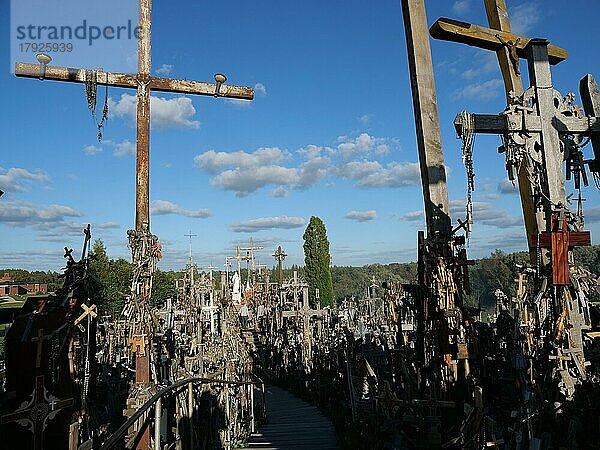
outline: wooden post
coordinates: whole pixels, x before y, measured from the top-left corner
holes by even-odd
[[[254,433],[255,431],[255,424],[254,403],[254,384],[249,384],[250,390],[250,404],[251,424],[251,432]]]
[[[154,450],[161,450],[161,427],[162,405],[162,399],[159,397],[155,405],[155,411],[154,434]]]
[[[546,205],[544,209],[546,222],[544,231],[551,231],[551,219],[552,211],[557,209],[557,204],[566,205],[563,169],[563,158],[560,151],[561,147],[559,135],[552,122],[556,109],[554,105],[554,94],[548,57],[547,41],[543,39],[531,39],[527,47],[529,76],[531,82],[535,89],[536,99],[535,107],[541,119],[541,146],[543,150],[543,166],[547,182],[542,184],[542,188],[546,197],[543,201]]]
[[[194,434],[193,421],[194,403],[193,388],[193,384],[190,382],[187,387],[188,397],[188,407],[189,429],[189,436],[190,448],[194,448]]]
[[[530,257],[530,261],[535,264],[537,259],[536,249],[532,238],[537,235],[546,228],[544,213],[536,210],[533,199],[533,188],[528,176],[531,168],[528,160],[524,159],[518,171],[519,192],[520,196]],[[510,101],[509,93],[519,96],[524,93],[522,78],[515,68],[519,63],[519,59],[514,61],[514,54],[511,58],[511,49],[504,44],[496,53],[504,81],[507,102]],[[511,33],[511,27],[505,0],[485,0],[485,6],[489,24],[491,29]]]
[[[443,155],[434,77],[424,0],[402,0],[401,4],[403,12],[407,45],[413,103],[421,176],[425,205],[425,210],[428,238],[438,233],[447,234],[451,233],[451,223],[449,215],[449,204],[446,181],[445,165]]]
[[[150,229],[149,214],[149,149],[150,127],[150,88],[149,90],[151,57],[150,55],[151,43],[150,39],[151,35],[151,0],[139,0],[139,26],[138,49],[137,104],[136,179],[136,229],[141,230],[145,228]]]

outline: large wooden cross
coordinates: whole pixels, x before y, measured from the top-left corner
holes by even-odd
[[[486,11],[490,28],[488,28],[444,18],[439,19],[431,26],[430,33],[433,38],[462,43],[496,52],[504,81],[506,98],[510,102],[510,95],[521,96],[524,90],[519,65],[520,58],[526,58],[525,50],[531,38],[516,35],[511,32],[511,27],[505,0],[485,0]],[[526,233],[532,260],[536,258],[535,247],[532,236],[536,236],[545,229],[545,218],[542,212],[536,209],[533,198],[533,188],[528,177],[529,166],[524,160],[518,170],[518,182]],[[552,45],[548,45],[548,56],[551,64],[556,64],[567,58],[568,54],[566,50]]]
[[[97,71],[97,84],[134,89],[137,89],[137,104],[136,169],[136,230],[149,230],[149,149],[150,127],[150,92],[155,91],[201,95],[239,99],[252,100],[255,92],[249,87],[222,85],[226,79],[223,75],[215,76],[216,84],[212,83],[154,77],[150,75],[151,67],[151,43],[150,39],[151,17],[151,0],[139,0],[138,75]],[[86,83],[86,69],[47,66],[17,62],[15,69],[15,75],[20,77],[41,78],[58,81]]]

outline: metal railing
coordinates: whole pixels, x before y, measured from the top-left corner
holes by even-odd
[[[165,397],[176,394],[184,388],[188,387],[190,405],[192,403],[193,397],[192,391],[194,386],[201,386],[205,384],[220,384],[230,386],[253,386],[250,390],[250,419],[251,433],[255,432],[256,424],[256,419],[254,409],[254,386],[259,386],[262,394],[262,411],[263,419],[266,412],[266,400],[265,385],[264,381],[253,374],[254,381],[232,381],[220,379],[200,377],[194,377],[180,380],[159,390],[145,403],[139,408],[101,445],[100,450],[108,450],[116,448],[122,443],[130,428],[137,424],[139,425],[134,438],[132,442],[137,442],[150,424],[150,413],[153,408],[154,412],[154,446],[155,450],[161,450],[161,428],[160,424],[162,415],[162,401]]]

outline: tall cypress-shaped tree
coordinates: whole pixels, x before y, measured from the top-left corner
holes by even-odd
[[[309,300],[311,307],[315,307],[320,299],[321,306],[334,306],[332,279],[330,268],[330,263],[331,259],[329,251],[329,244],[324,223],[319,217],[312,216],[303,236],[304,240],[305,268],[305,276],[306,280],[309,285]],[[316,299],[316,289],[319,289],[319,300]]]

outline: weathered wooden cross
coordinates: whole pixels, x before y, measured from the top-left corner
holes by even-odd
[[[97,71],[97,84],[113,86],[133,89],[137,89],[137,102],[136,173],[136,230],[149,229],[149,149],[150,127],[150,91],[192,94],[250,100],[254,98],[254,90],[249,87],[223,85],[227,78],[220,74],[215,75],[216,84],[203,82],[162,78],[151,76],[151,43],[150,39],[151,17],[151,0],[139,0],[138,75]],[[86,70],[82,69],[48,66],[44,66],[46,74],[42,74],[42,66],[17,62],[15,69],[15,75],[20,77],[39,78],[60,81],[82,83],[86,83]]]
[[[34,441],[33,450],[41,450],[44,448],[43,441],[43,434],[47,421],[53,419],[58,412],[62,409],[73,405],[73,398],[61,400],[53,396],[48,394],[44,385],[44,376],[39,374],[36,378],[35,388],[31,396],[31,400],[18,409],[14,412],[0,417],[0,424],[5,424],[11,422],[16,422],[21,425],[26,426],[34,433]]]
[[[96,305],[94,304],[89,307],[84,303],[83,302],[81,306],[84,311],[79,317],[75,320],[74,325],[78,325],[85,317],[89,315],[92,319],[93,318],[97,317],[97,313],[94,310],[96,309]]]
[[[507,31],[489,29],[446,19],[439,19],[430,29],[432,37],[465,43],[482,48],[499,51],[506,50],[509,55],[499,55],[501,65],[513,67],[502,67],[508,89],[512,88],[510,104],[506,111],[499,115],[460,114],[455,121],[456,130],[461,136],[467,127],[469,132],[505,135],[506,143],[503,150],[507,153],[507,167],[510,176],[514,167],[509,165],[508,152],[517,157],[512,161],[520,166],[524,160],[529,163],[519,178],[530,249],[536,247],[541,232],[558,232],[558,228],[553,227],[553,214],[566,207],[565,182],[563,172],[563,160],[569,157],[570,136],[591,136],[594,144],[600,131],[600,120],[593,116],[600,108],[600,98],[597,86],[591,75],[586,76],[580,84],[581,94],[588,117],[581,117],[579,111],[571,105],[573,99],[570,95],[564,98],[553,88],[549,65],[566,58],[566,51],[550,45],[545,40],[528,38],[515,35]],[[504,0],[487,0],[488,15],[497,28],[510,29]],[[522,88],[514,73],[515,66],[521,56],[527,58],[531,87],[520,96]],[[568,268],[568,252],[558,253],[558,246],[552,264]],[[553,276],[554,281],[564,280],[564,275],[558,278]],[[588,166],[595,171],[594,162]],[[594,148],[594,152],[597,156],[600,149]]]
[[[430,33],[434,38],[458,42],[496,52],[503,77],[505,86],[506,100],[510,101],[511,95],[518,96],[523,94],[523,85],[519,65],[520,58],[526,57],[525,49],[531,38],[516,35],[512,33],[505,0],[484,0],[490,28],[488,28],[444,18],[437,20],[430,29]],[[545,219],[543,213],[538,211],[535,206],[533,196],[533,189],[528,174],[530,168],[527,160],[523,160],[517,171],[518,175],[519,190],[526,232],[532,260],[536,257],[535,248],[532,238],[545,229]],[[551,64],[556,64],[567,58],[568,54],[566,50],[549,44],[548,48],[549,60]]]
[[[52,339],[53,335],[44,335],[44,331],[41,327],[38,331],[37,337],[32,337],[30,342],[37,342],[36,359],[36,368],[41,367],[41,361],[43,346],[43,341]]]

